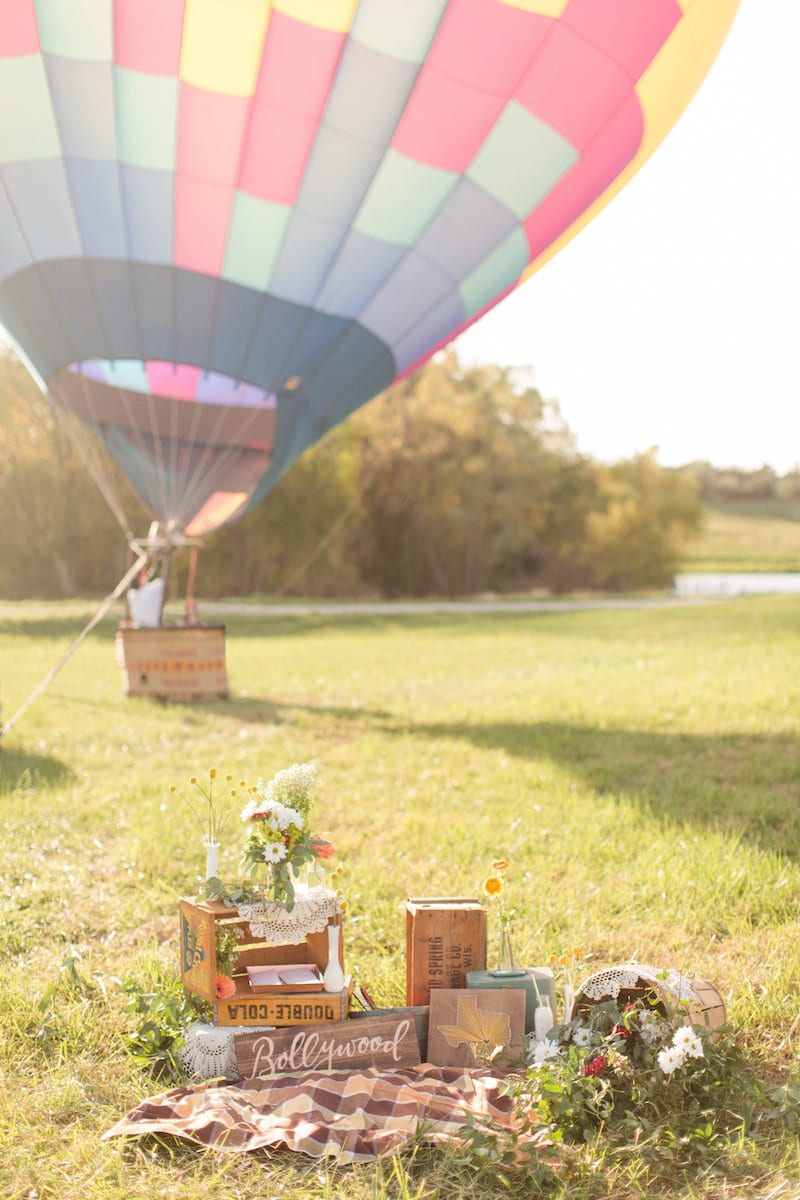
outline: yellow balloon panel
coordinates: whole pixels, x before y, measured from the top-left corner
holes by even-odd
[[[304,23],[335,32],[345,32],[350,29],[357,6],[357,0],[274,0],[273,6],[275,10]]]
[[[501,0],[501,2],[524,11],[551,17],[561,17],[570,0]]]
[[[686,107],[702,82],[727,35],[739,6],[739,0],[686,0],[686,14],[637,84],[636,90],[644,115],[644,134],[641,146],[636,156],[599,198],[522,273],[519,283],[524,282],[544,265],[596,216],[635,174],[663,140]]]
[[[268,0],[236,0],[235,4],[227,0],[187,0],[180,68],[180,78],[195,87],[227,95],[243,97],[253,94],[261,61],[270,5]]]

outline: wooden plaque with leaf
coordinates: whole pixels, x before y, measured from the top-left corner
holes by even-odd
[[[478,1067],[491,1065],[507,1066],[523,1057],[525,1050],[525,993],[520,990],[484,990],[455,989],[431,991],[427,1055],[428,1062],[442,1066]]]

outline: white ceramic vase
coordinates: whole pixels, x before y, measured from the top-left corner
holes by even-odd
[[[328,993],[340,993],[344,987],[344,973],[340,962],[339,953],[341,930],[339,924],[329,924],[327,928],[328,934],[328,961],[323,977],[324,991]]]
[[[220,843],[216,841],[205,839],[206,853],[206,880],[218,878],[218,863]]]
[[[554,1019],[551,1007],[548,1001],[544,1001],[535,1007],[534,1016],[534,1035],[537,1041],[543,1041],[548,1035],[554,1024]]]

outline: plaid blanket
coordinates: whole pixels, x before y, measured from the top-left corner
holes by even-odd
[[[419,1131],[426,1141],[438,1142],[458,1137],[471,1113],[498,1123],[509,1123],[509,1101],[499,1093],[500,1079],[490,1071],[423,1065],[419,1067],[385,1072],[369,1069],[358,1071],[336,1070],[243,1080],[234,1085],[205,1085],[175,1089],[145,1100],[103,1135],[171,1134],[226,1153],[283,1147],[315,1157],[327,1156],[339,1163],[364,1162],[395,1151]]]

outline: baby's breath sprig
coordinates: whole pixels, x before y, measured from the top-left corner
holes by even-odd
[[[220,799],[215,796],[215,783],[219,774],[217,768],[212,767],[207,771],[208,781],[207,787],[195,776],[190,777],[189,784],[196,788],[205,803],[205,818],[202,814],[203,803],[195,803],[174,784],[170,785],[170,792],[180,797],[190,810],[198,823],[207,843],[219,843],[223,831],[234,809],[240,790],[248,788],[246,781],[239,781],[238,788],[233,786],[234,775],[226,774],[224,781],[228,786],[228,790]]]

